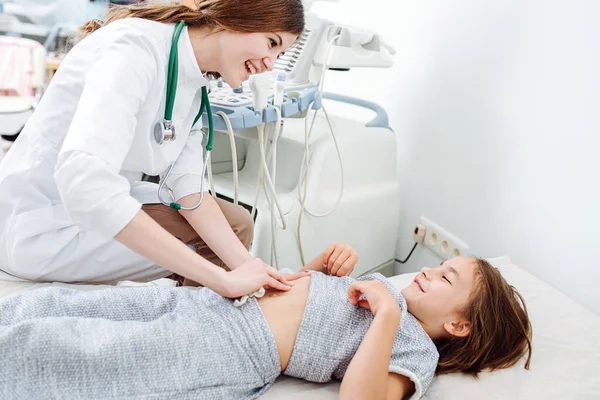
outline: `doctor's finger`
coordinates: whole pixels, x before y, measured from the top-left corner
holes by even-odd
[[[283,291],[288,291],[292,288],[288,285],[284,284],[272,277],[268,277],[267,285],[272,288],[275,289]]]
[[[306,270],[301,272],[290,274],[286,274],[284,275],[288,282],[290,282],[294,281],[303,277],[309,276],[313,273],[316,271],[314,271]]]
[[[265,263],[263,263],[264,268],[268,275],[283,283],[288,284],[288,283],[283,273],[280,272],[280,271],[273,267]]]
[[[285,276],[279,271],[272,267],[268,267],[267,270],[268,275],[272,278],[288,287],[293,286],[293,283],[287,280]]]

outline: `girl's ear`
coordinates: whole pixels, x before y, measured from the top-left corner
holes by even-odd
[[[448,322],[444,324],[444,328],[450,335],[458,337],[465,337],[469,335],[471,331],[471,323],[466,320],[461,320],[459,321]]]

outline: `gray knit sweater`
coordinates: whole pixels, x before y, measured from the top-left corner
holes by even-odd
[[[291,359],[283,374],[315,382],[327,382],[333,378],[342,379],[352,359],[359,347],[374,318],[371,311],[351,304],[348,299],[348,288],[356,279],[348,277],[339,278],[316,273],[311,278],[308,300]],[[389,371],[407,376],[415,383],[415,395],[411,398],[418,398],[426,392],[433,378],[439,355],[434,344],[413,315],[408,313],[406,301],[400,292],[379,273],[358,278],[358,280],[377,280],[383,282],[396,299],[401,309],[401,322],[394,341]]]

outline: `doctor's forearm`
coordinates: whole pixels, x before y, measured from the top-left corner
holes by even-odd
[[[223,284],[225,271],[197,254],[176,238],[169,233],[144,212],[140,210],[132,220],[114,238],[137,253],[175,273],[193,280],[218,292]]]
[[[252,258],[252,257],[233,231],[230,225],[214,198],[205,192],[204,198],[201,204],[197,209],[188,211],[182,210],[180,212],[204,241],[225,264],[232,269],[236,268]],[[199,199],[200,194],[195,194],[184,197],[178,201],[183,207],[191,207],[195,205]]]

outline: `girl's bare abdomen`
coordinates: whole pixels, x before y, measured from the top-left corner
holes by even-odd
[[[290,291],[284,292],[269,289],[262,298],[258,299],[259,305],[274,336],[280,358],[281,370],[285,370],[291,357],[297,335],[303,316],[308,296],[310,283],[310,277],[304,277],[295,281],[295,284]]]

